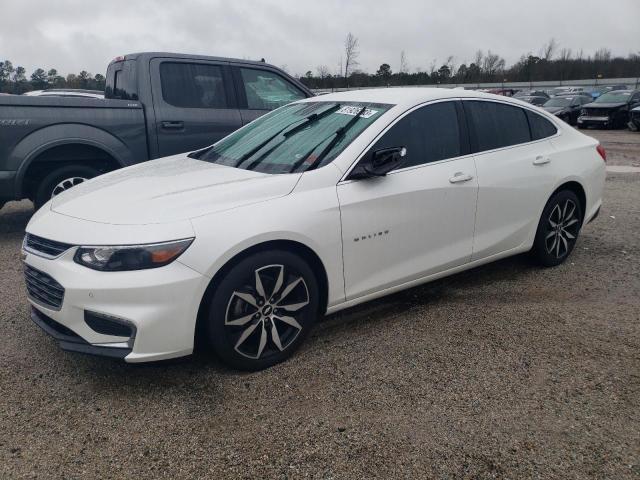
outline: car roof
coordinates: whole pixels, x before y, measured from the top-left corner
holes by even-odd
[[[313,97],[300,102],[319,101],[345,101],[369,103],[375,103],[392,104],[400,106],[407,106],[416,105],[434,100],[460,98],[482,98],[509,102],[515,104],[522,105],[523,103],[508,97],[476,91],[444,88],[416,87],[398,87],[394,88],[381,88],[354,90],[330,93],[317,97]]]
[[[204,60],[224,62],[229,62],[247,64],[273,67],[279,70],[277,67],[266,62],[226,57],[210,56],[206,55],[186,54],[171,52],[138,52],[124,55],[124,60],[134,60],[140,58],[153,58],[157,57],[183,59]]]

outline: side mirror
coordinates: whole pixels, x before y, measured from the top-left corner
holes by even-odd
[[[375,151],[356,166],[349,176],[350,179],[358,179],[384,176],[399,166],[402,162],[407,152],[406,147],[393,147]]]

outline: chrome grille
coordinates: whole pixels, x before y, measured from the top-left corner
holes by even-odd
[[[57,281],[47,274],[26,264],[24,269],[27,289],[30,298],[41,305],[57,310],[61,308],[64,297],[65,290]]]
[[[24,241],[25,250],[29,251],[32,253],[48,258],[54,258],[60,255],[70,248],[72,247],[72,245],[47,239],[31,234],[27,234]]]

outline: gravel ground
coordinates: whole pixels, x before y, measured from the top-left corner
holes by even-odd
[[[555,269],[538,269],[522,255],[397,294],[325,319],[293,359],[261,373],[245,374],[230,371],[203,354],[174,363],[134,366],[103,359],[64,353],[29,320],[18,252],[23,230],[31,212],[29,202],[11,203],[0,212],[0,469],[0,478],[131,478],[255,478],[503,478],[620,479],[640,477],[640,173],[608,175],[604,207],[597,221],[585,228],[570,261]],[[619,154],[603,140],[612,157],[631,155],[630,162],[640,163],[640,147]]]

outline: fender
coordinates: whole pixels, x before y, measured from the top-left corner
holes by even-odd
[[[121,167],[136,163],[136,159],[126,144],[113,135],[101,129],[83,124],[65,123],[67,124],[58,124],[40,129],[26,136],[18,143],[9,156],[7,164],[9,168],[17,170],[17,174],[15,178],[15,198],[20,198],[22,194],[22,187],[25,173],[31,164],[40,154],[53,147],[70,144],[82,144],[92,146],[102,150],[112,156]]]

